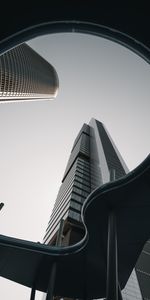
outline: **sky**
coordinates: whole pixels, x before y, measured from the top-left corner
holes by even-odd
[[[150,92],[150,69],[148,64],[141,58],[126,48],[111,41],[99,37],[74,33],[58,33],[39,37],[29,41],[29,45],[54,66],[58,74],[59,80],[59,90],[56,99],[49,101],[28,102],[0,104],[0,139],[1,143],[0,152],[0,201],[5,203],[4,207],[0,213],[0,226],[2,234],[34,241],[42,241],[64,172],[74,140],[84,122],[89,124],[89,120],[93,117],[104,123],[112,138],[130,170],[134,169],[148,155],[150,147],[149,133],[150,129],[150,120],[149,116],[150,106],[149,96]],[[1,278],[0,283],[0,292],[3,300],[14,299],[29,300],[30,289],[26,288]],[[37,294],[36,299],[41,299],[41,294]]]

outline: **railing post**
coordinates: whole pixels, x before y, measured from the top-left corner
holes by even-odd
[[[107,273],[106,292],[106,299],[109,300],[118,300],[118,265],[117,246],[117,236],[116,221],[116,217],[114,212],[112,211],[110,211],[108,218],[108,233],[107,252]]]
[[[120,286],[118,282],[118,300],[123,300],[123,299]]]
[[[36,291],[34,287],[32,287],[31,293],[30,300],[34,300],[35,299],[35,295]]]
[[[57,268],[56,262],[53,262],[50,275],[48,286],[46,300],[53,300],[53,295],[55,283],[56,273],[56,266]],[[65,220],[61,219],[59,228],[56,241],[56,246],[61,246],[62,242],[62,237],[64,226],[64,221]]]
[[[46,300],[52,300],[53,298],[54,288],[55,284],[56,270],[56,261],[55,263],[54,261],[52,266],[49,280],[47,292]]]

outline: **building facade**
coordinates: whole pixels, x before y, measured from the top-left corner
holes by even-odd
[[[81,209],[84,202],[90,192],[101,185],[112,180],[120,178],[128,173],[128,169],[120,154],[105,127],[102,123],[92,118],[89,124],[84,124],[76,138],[73,145],[68,163],[65,171],[60,189],[48,225],[44,239],[44,243],[52,245],[59,245],[64,246],[73,244],[79,241],[84,236],[84,231],[81,219]],[[135,270],[134,269],[123,292],[122,292],[124,300],[130,300],[132,299],[141,300],[142,298]]]
[[[58,87],[58,77],[56,72],[52,65],[50,64],[30,47],[24,43],[8,51],[0,56],[0,102],[5,101],[23,100],[46,99],[51,99],[55,97],[57,93]]]
[[[136,265],[136,270],[137,276],[139,283],[142,295],[144,300],[149,300],[150,298],[150,239],[145,245],[140,256]]]

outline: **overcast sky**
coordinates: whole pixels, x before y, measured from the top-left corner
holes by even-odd
[[[0,226],[2,234],[35,241],[42,241],[52,209],[70,153],[72,145],[77,134],[84,122],[89,122],[92,117],[96,118],[104,123],[130,170],[134,168],[148,155],[150,147],[149,133],[150,129],[150,119],[149,115],[150,107],[149,97],[150,93],[150,67],[145,61],[129,50],[113,42],[98,37],[73,33],[66,33],[43,36],[30,41],[29,45],[51,63],[55,68],[58,74],[60,85],[57,98],[52,101],[42,101],[36,102],[0,104],[0,113],[0,201],[5,203],[0,219]],[[11,283],[4,279],[0,279],[0,293],[3,300],[15,299],[27,300],[30,292],[27,288]]]

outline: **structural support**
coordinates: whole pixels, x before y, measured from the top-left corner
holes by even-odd
[[[123,299],[120,286],[118,281],[118,300],[123,300]]]
[[[34,300],[35,299],[35,295],[36,291],[34,287],[33,287],[31,291],[31,293],[30,300]]]
[[[52,266],[49,280],[47,292],[46,300],[52,300],[53,298],[54,288],[55,284],[56,270],[56,262],[54,262]]]
[[[117,236],[116,221],[116,217],[114,212],[112,210],[109,214],[108,221],[108,235],[107,254],[107,273],[106,292],[106,299],[109,300],[118,300],[118,263],[117,258],[118,260],[117,253]]]
[[[53,299],[53,295],[55,283],[56,273],[56,262],[53,262],[53,264],[51,270],[48,286],[46,300],[51,300]],[[57,246],[61,246],[62,237],[64,225],[64,221],[65,220],[61,219],[59,228],[57,236],[56,245]]]

